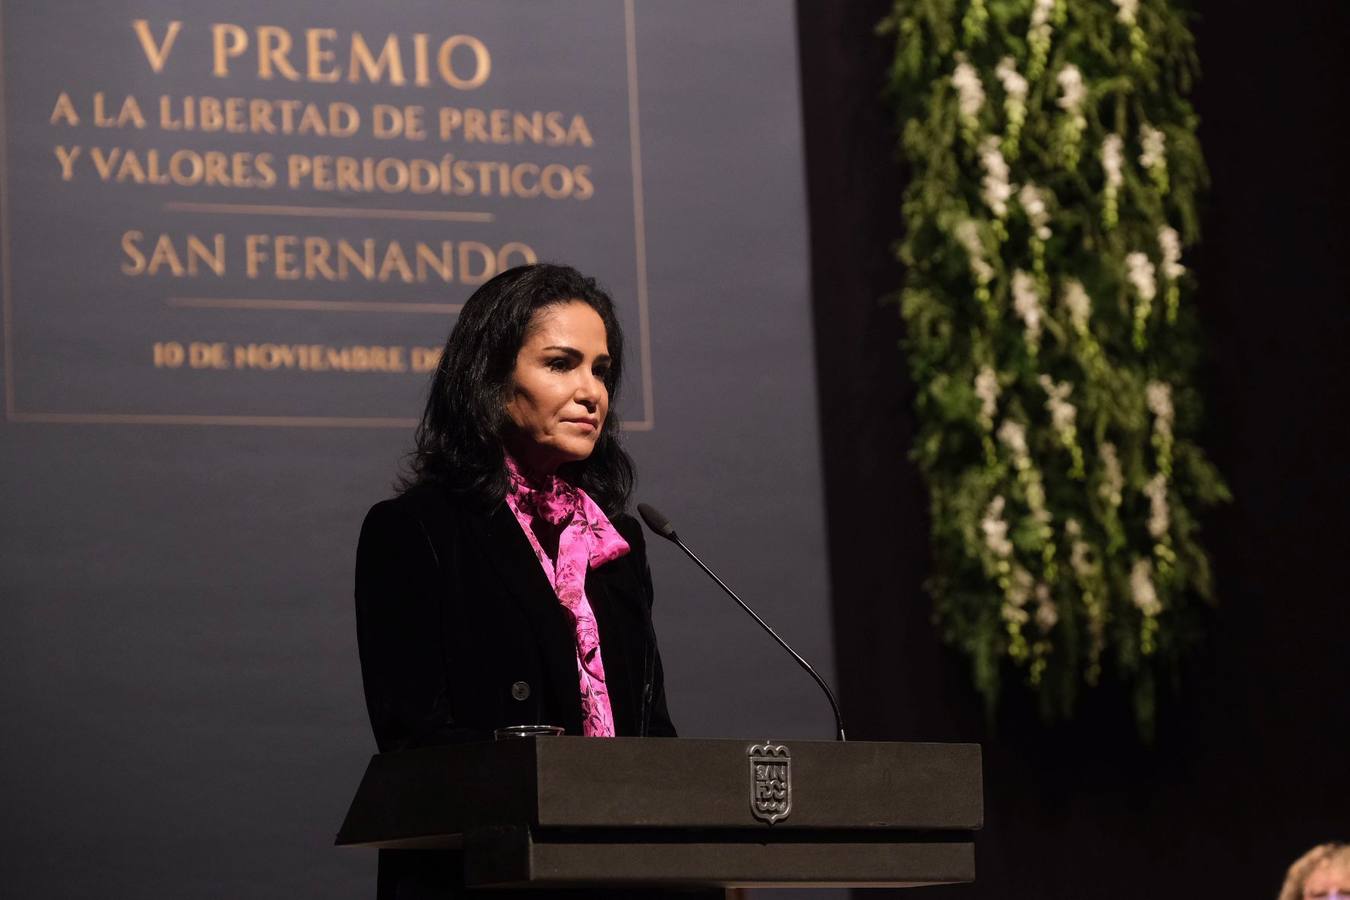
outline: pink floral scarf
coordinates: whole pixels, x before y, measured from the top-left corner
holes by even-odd
[[[556,595],[575,626],[578,675],[585,736],[615,736],[613,714],[607,688],[596,620],[584,590],[586,571],[628,554],[630,547],[602,511],[584,491],[552,475],[543,484],[532,484],[524,477],[515,461],[508,456],[506,461],[511,483],[505,501],[525,533]],[[556,564],[541,545],[532,526],[538,518],[561,530],[558,541]]]

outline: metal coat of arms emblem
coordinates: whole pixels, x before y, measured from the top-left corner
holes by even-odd
[[[747,751],[751,775],[750,798],[751,811],[756,818],[769,824],[787,818],[791,810],[792,797],[790,752],[787,747],[767,742],[750,746]]]

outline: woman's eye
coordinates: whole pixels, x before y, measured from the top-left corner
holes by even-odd
[[[549,359],[546,366],[552,371],[560,372],[567,371],[570,367],[570,361],[564,357]]]
[[[599,367],[592,371],[595,377],[601,380],[607,380],[610,374],[610,369],[607,367]]]

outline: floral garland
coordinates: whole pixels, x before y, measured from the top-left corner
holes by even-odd
[[[914,453],[930,487],[935,574],[929,584],[944,637],[971,657],[976,685],[992,709],[1005,674],[1016,671],[1039,695],[1046,715],[1071,715],[1082,691],[1108,678],[1130,685],[1141,731],[1151,733],[1159,677],[1171,673],[1203,625],[1201,602],[1211,596],[1208,556],[1197,540],[1196,509],[1229,497],[1222,480],[1193,440],[1200,408],[1191,376],[1197,349],[1193,316],[1185,300],[1195,289],[1182,252],[1197,240],[1196,196],[1206,177],[1188,93],[1196,68],[1193,41],[1181,14],[1166,0],[898,0],[880,29],[897,41],[890,85],[903,128],[902,149],[912,175],[904,201],[905,237],[898,250],[908,275],[900,298],[921,426]]]

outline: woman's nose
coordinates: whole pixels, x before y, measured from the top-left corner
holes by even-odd
[[[598,406],[600,398],[606,389],[603,381],[591,373],[582,373],[575,395],[575,399],[593,413]]]

